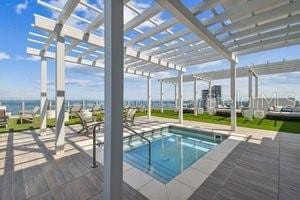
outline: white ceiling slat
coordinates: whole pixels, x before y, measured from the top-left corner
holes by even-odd
[[[58,23],[60,24],[64,24],[69,18],[75,9],[78,4],[80,0],[68,0],[65,5],[58,17]],[[52,33],[51,33],[49,38],[44,47],[43,46],[43,50],[47,50],[52,42],[56,37],[56,35]],[[40,1],[40,2],[44,3],[41,1]]]
[[[238,47],[234,49],[233,50],[233,51],[238,52],[249,49],[259,46],[267,45],[270,44],[283,41],[291,40],[300,38],[300,33],[294,33],[296,34],[292,34],[286,35],[282,37],[272,39],[264,40],[266,41],[261,41],[250,44],[243,46]]]
[[[277,20],[267,23],[261,25],[257,25],[248,29],[232,33],[231,34],[229,37],[221,41],[224,42],[225,42],[236,39],[243,38],[250,35],[250,36],[257,33],[262,32],[263,32],[274,29],[278,27],[286,26],[287,25],[296,23],[300,21],[300,14],[299,14],[292,16],[287,16],[289,17]]]
[[[260,76],[267,75],[285,73],[296,72],[300,71],[300,59],[296,59],[296,60],[283,61],[271,63],[266,64],[254,65],[250,67],[249,66],[241,67],[237,68],[237,77],[248,77],[249,75],[249,70],[253,70],[254,71],[256,75]],[[230,77],[230,69],[226,69],[224,70],[212,71],[208,72],[198,73],[187,75],[184,76],[184,82],[191,82],[195,79],[193,78],[197,76],[203,77],[207,79],[212,80],[229,79]],[[177,81],[177,77],[172,77],[170,78],[162,79],[163,81],[168,82],[175,82]]]
[[[246,17],[244,16],[250,15],[254,12],[258,12],[264,10],[264,11],[269,8],[271,9],[275,5],[289,2],[289,0],[258,0],[244,1],[238,0],[233,2],[234,5],[227,9],[225,7],[225,11],[212,17],[205,20],[203,22],[206,26],[210,26],[214,24],[219,23],[226,20],[230,18],[234,20],[235,19],[242,19]]]
[[[130,29],[135,27],[141,24],[152,17],[159,13],[162,9],[158,4],[154,4],[154,5],[147,9],[143,12],[135,17],[129,21],[124,25],[124,30],[125,32]]]
[[[241,35],[249,35],[254,32],[253,29],[258,31],[263,30],[270,29],[279,24],[292,23],[297,21],[298,19],[299,21],[299,16],[296,17],[290,16],[289,15],[288,19],[280,19],[279,22],[275,23],[270,22],[270,23],[265,24],[256,26],[255,28],[251,28],[246,31],[241,31],[241,34],[237,34],[233,33],[232,35],[233,35],[231,39],[231,34],[226,41],[239,37],[241,37]],[[284,11],[288,10],[290,12],[293,11],[297,10],[296,6],[300,7],[298,5],[294,5],[293,9],[287,9],[287,6],[285,5],[278,8],[276,9],[281,12],[277,13],[275,13],[276,16],[281,15]],[[251,17],[245,18],[243,21],[244,28],[255,24],[252,23],[253,19],[252,15]],[[270,10],[263,12],[264,16],[270,15]],[[233,27],[229,30],[226,31],[232,31],[235,26],[229,25]],[[168,49],[172,49],[172,45],[168,47]],[[226,25],[223,29],[227,28],[228,29],[229,24],[227,27]],[[256,20],[261,20],[262,17],[260,17]],[[204,25],[209,25],[209,24],[204,22]],[[270,3],[269,1],[268,4],[264,4],[267,5],[271,4]],[[218,35],[221,32],[217,32]],[[150,53],[150,55],[153,55],[153,53]],[[273,14],[272,18],[274,16],[274,12]],[[212,19],[215,18],[214,16]],[[227,10],[223,11],[226,12],[226,11]],[[180,44],[177,45],[180,46]],[[158,52],[161,53],[163,52]]]
[[[293,2],[293,1],[288,4],[281,6],[278,7],[258,14],[232,23],[227,25],[220,30],[215,32],[214,34],[217,35],[225,33],[229,31],[235,30],[239,30],[247,27],[248,26],[262,23],[271,19],[276,19],[280,17],[287,16],[296,11],[299,10],[300,5],[300,1],[297,1]]]
[[[145,51],[150,49],[161,45],[167,43],[185,35],[190,32],[188,29],[184,29],[186,30],[180,31],[175,33],[170,36],[168,36],[162,39],[156,40],[158,41],[152,42],[152,43],[140,48],[139,51]],[[166,47],[168,47],[167,45]]]
[[[65,61],[71,63],[79,64],[83,65],[92,66],[90,67],[104,68],[104,64],[101,62],[97,62],[85,59],[81,59],[76,57],[69,56],[65,56]],[[49,59],[55,59],[56,57],[54,52],[51,52],[47,51],[43,53],[43,51],[38,49],[31,48],[27,48],[27,54],[34,56],[42,56]],[[148,77],[149,76],[154,77],[147,73],[137,70],[126,70],[127,73],[144,76]]]
[[[104,48],[104,39],[94,34],[89,34],[88,38],[85,37],[85,33],[79,29],[66,25],[64,25],[62,29],[61,34],[73,39],[73,40],[82,41],[90,45]],[[181,66],[178,66],[174,64],[165,62],[165,61],[153,58],[142,53],[129,48],[125,48],[124,54],[129,57],[137,58],[144,61],[155,64],[160,65],[163,67],[167,68],[182,71],[180,70],[185,71]],[[56,26],[56,22],[52,20],[46,18],[39,15],[35,15],[35,25],[36,27],[49,32],[53,32],[54,31]]]
[[[185,67],[226,58],[233,61],[232,52],[236,55],[243,55],[270,49],[300,44],[300,4],[298,0],[267,0],[263,1],[257,0],[205,0],[191,8],[186,7],[180,0],[158,0],[142,11],[133,4],[123,5],[136,15],[124,25],[124,31],[135,30],[139,35],[127,37],[124,50],[124,69],[152,73],[172,69],[185,71]],[[85,60],[87,64],[92,62],[103,63],[103,54],[104,38],[94,33],[103,23],[103,11],[85,0],[67,1],[63,9],[55,7],[50,3],[37,0],[43,5],[59,13],[57,20],[51,20],[35,15],[35,27],[46,31],[47,35],[41,35],[34,33],[29,33],[31,37],[28,41],[43,45],[45,51],[52,45],[57,33],[54,31],[58,24],[63,24],[61,32],[69,39],[66,46],[66,53],[73,51],[77,57],[72,57],[72,61]],[[97,13],[93,20],[75,14],[74,12],[78,4]],[[88,24],[86,29],[80,30],[65,23],[71,17]],[[165,9],[174,16],[161,23],[152,18]],[[155,26],[146,32],[139,29],[140,24],[149,23]],[[209,12],[214,15],[206,19],[200,19],[197,15],[204,12]],[[183,22],[187,27],[179,30],[172,28]],[[224,11],[217,11],[217,6],[223,5]],[[223,27],[217,28],[211,27],[217,23]],[[155,36],[162,32],[166,35]],[[144,40],[151,41],[146,43],[141,42]],[[88,60],[83,58],[93,58]],[[42,41],[36,40],[37,37]]]

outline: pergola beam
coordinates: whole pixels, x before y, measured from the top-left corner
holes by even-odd
[[[191,11],[186,8],[187,7],[180,2],[182,1],[176,0],[157,0],[159,4],[169,10],[177,19],[183,23],[191,30],[196,34],[210,46],[212,47],[222,55],[230,61],[234,61],[235,63],[235,58],[233,58],[232,54],[229,50],[225,48],[223,44],[217,40],[213,34],[209,31],[207,29],[191,12]]]
[[[92,67],[100,68],[104,69],[104,64],[101,62],[97,62],[85,59],[80,59],[76,57],[69,56],[65,56],[65,62],[73,63],[75,64],[79,64]],[[50,59],[55,59],[55,53],[53,52],[47,51],[45,52],[38,49],[31,48],[27,48],[27,54],[34,56],[43,57]],[[127,69],[125,67],[124,72],[131,74],[147,77],[149,76],[153,77],[154,76],[149,73],[143,71]]]
[[[296,59],[296,60],[283,61],[264,64],[256,65],[241,67],[237,68],[236,71],[236,76],[237,78],[248,77],[249,75],[249,70],[252,70],[255,74],[257,76],[269,75],[274,74],[287,73],[296,72],[300,71],[300,59]],[[202,80],[217,80],[226,79],[230,78],[230,69],[225,69],[223,70],[213,71],[187,75],[184,76],[183,79],[184,82],[192,82],[194,79],[194,77],[197,77],[199,81],[201,76]],[[173,83],[178,81],[178,77],[173,77],[169,78],[163,79],[164,82],[171,82]]]
[[[89,34],[87,38],[87,36],[82,30],[66,25],[65,24],[62,28],[61,33],[70,38],[74,40],[82,41],[90,45],[103,48],[104,46],[104,39],[94,34]],[[164,61],[164,60],[154,58],[150,56],[146,55],[142,53],[129,48],[125,48],[124,53],[127,57],[137,58],[138,59],[161,66],[162,67],[179,71],[187,71],[183,68],[172,63]],[[57,25],[55,21],[38,15],[35,15],[35,25],[38,29],[39,28],[48,32],[53,32],[57,29],[56,28]]]

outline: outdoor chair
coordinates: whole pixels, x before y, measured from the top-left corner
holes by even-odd
[[[265,116],[265,114],[263,110],[255,110],[254,113],[254,118],[261,119],[263,119]]]
[[[128,110],[125,115],[124,119],[124,123],[127,125],[133,125],[134,123],[135,116],[137,109],[128,109]]]
[[[69,115],[70,113],[70,118],[73,118],[78,116],[77,113],[80,113],[82,110],[82,106],[71,106],[70,108],[70,112]]]
[[[40,108],[38,107],[40,106],[36,106],[31,110],[25,110],[20,112],[20,121],[22,125],[23,123],[23,121],[32,122],[33,122],[34,118],[36,117],[38,113]]]
[[[212,107],[208,107],[207,110],[208,114],[211,115],[215,115],[216,113],[216,109]]]
[[[6,116],[6,110],[2,109],[0,109],[0,124],[1,128],[3,126],[7,127],[5,128],[8,129],[8,116]]]
[[[91,109],[90,111],[93,113],[94,116],[96,113],[101,113],[103,110],[101,106],[102,105],[94,105]]]
[[[243,117],[247,119],[248,120],[252,121],[253,119],[253,110],[249,109],[251,110],[243,110],[242,113]]]
[[[82,128],[82,129],[77,132],[77,134],[87,134],[92,130],[94,126],[98,124],[102,124],[103,122],[104,121],[98,122],[97,123],[96,118],[91,115],[88,115],[84,112],[76,112],[76,115],[79,117]]]

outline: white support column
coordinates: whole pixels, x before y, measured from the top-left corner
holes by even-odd
[[[208,106],[210,109],[211,105],[211,101],[212,96],[211,92],[212,94],[211,87],[211,81],[208,81],[209,86],[208,87]]]
[[[256,75],[255,80],[255,98],[258,98],[258,78]]]
[[[197,105],[197,78],[195,78],[194,81],[194,115],[197,116],[197,108],[198,110]]]
[[[174,86],[174,91],[175,89],[174,93],[175,107],[176,112],[178,109],[178,100],[177,87],[177,83],[175,83]]]
[[[178,96],[179,100],[178,99],[179,107],[178,113],[179,115],[179,123],[183,123],[183,72],[179,71],[178,81],[179,83],[178,94],[179,92]]]
[[[163,104],[163,81],[160,81],[160,99],[161,113],[165,112],[164,111]]]
[[[151,78],[149,77],[147,77],[147,113],[148,119],[151,119],[151,108],[152,110],[151,105]]]
[[[65,127],[64,123],[65,113],[65,60],[64,62],[65,54],[65,38],[59,34],[57,35],[56,50],[56,72],[55,70],[56,76],[56,127],[55,125],[56,131],[56,141],[55,145],[56,153],[61,153],[64,151],[65,135]]]
[[[105,113],[104,136],[104,185],[104,200],[117,200],[122,199],[123,171],[123,118],[122,120],[123,112],[123,85],[124,77],[123,73],[124,67],[123,62],[124,56],[123,25],[123,1],[117,0],[105,0],[104,5],[105,25],[104,23],[105,59],[105,91],[104,95],[105,101]]]
[[[252,103],[256,104],[254,106],[255,109],[258,109],[258,99],[257,101],[258,97],[258,77],[256,74],[255,79],[255,96],[254,97],[255,101]]]
[[[46,134],[47,122],[47,108],[48,104],[47,95],[47,62],[46,58],[42,57],[41,58],[41,68],[40,87],[41,91],[40,102],[40,135],[42,135]]]
[[[236,63],[232,61],[231,64],[231,77],[230,82],[231,88],[230,93],[231,91],[231,98],[232,102],[231,107],[231,129],[232,131],[236,131],[237,126],[236,121]]]
[[[253,91],[252,87],[253,89],[252,84],[253,86],[252,81],[253,80],[252,77],[253,75],[251,70],[249,71],[248,86],[248,92],[249,106],[248,106],[250,111],[251,110],[253,109]]]

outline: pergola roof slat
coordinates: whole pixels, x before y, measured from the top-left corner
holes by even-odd
[[[231,0],[205,0],[190,7],[178,0],[156,0],[147,7],[140,8],[129,0],[124,0],[124,7],[134,14],[124,25],[125,39],[124,47],[125,57],[125,69],[132,69],[146,70],[153,73],[166,70],[186,71],[185,67],[223,59],[234,61],[236,55],[243,55],[276,48],[300,44],[300,27],[299,23],[300,17],[300,2],[295,0],[269,0],[263,1],[255,0],[251,1],[243,0],[239,1]],[[65,52],[67,56],[69,52],[79,58],[91,58],[93,62],[103,61],[103,54],[104,40],[102,34],[98,34],[97,30],[102,31],[104,19],[103,10],[85,0],[67,1],[63,8],[59,8],[48,2],[37,0],[39,4],[59,13],[58,19],[54,20],[35,15],[35,27],[45,31],[49,34],[41,39],[49,39],[39,43],[45,46],[40,50],[47,50],[54,40],[57,34],[55,28],[60,24],[62,25],[61,36],[69,37]],[[80,15],[75,11],[78,4],[96,13],[92,18]],[[67,25],[66,21],[71,17],[87,25],[82,30],[72,25]],[[165,12],[172,14],[160,22],[155,19]],[[139,25],[145,24],[145,29]],[[177,29],[183,24],[182,29]]]
[[[100,47],[104,47],[104,42],[103,38],[98,36],[94,34],[89,34],[87,38],[85,33],[79,29],[66,25],[65,24],[62,28],[61,33],[63,35],[72,38],[73,40],[82,41],[90,45]],[[129,48],[125,48],[125,55],[129,57],[137,58],[160,66],[163,67],[170,69],[182,71],[186,70],[180,66],[157,59],[153,58],[142,53]],[[36,27],[44,30],[49,32],[53,32],[54,31],[56,26],[56,22],[53,20],[48,19],[43,17],[39,15],[35,15],[35,25]]]
[[[254,71],[256,75],[260,76],[267,75],[284,73],[295,72],[299,72],[300,70],[300,59],[296,59],[296,60],[283,61],[271,63],[257,65],[241,67],[236,69],[237,71],[237,77],[248,77],[249,75],[249,70],[250,70]],[[189,82],[194,81],[195,77],[200,77],[204,78],[208,80],[214,80],[229,79],[230,77],[230,69],[226,69],[224,70],[212,71],[208,72],[198,73],[187,75],[186,74],[183,78],[184,82]],[[177,77],[172,77],[170,78],[162,79],[162,81],[167,82],[172,82],[172,83],[177,81]]]

